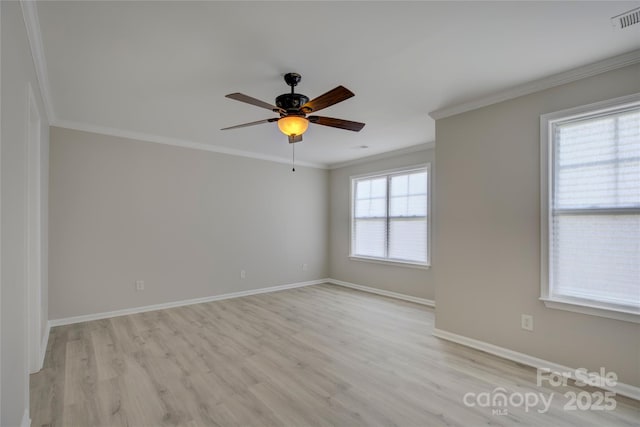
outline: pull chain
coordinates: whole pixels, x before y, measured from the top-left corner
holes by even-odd
[[[295,143],[293,143],[292,146],[292,172],[295,172]]]

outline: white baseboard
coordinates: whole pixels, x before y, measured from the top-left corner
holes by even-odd
[[[574,373],[576,369],[572,368],[528,355],[482,341],[463,336],[436,328],[434,328],[432,335],[442,339],[460,344],[519,363],[536,368],[547,369],[555,373]],[[618,382],[614,387],[600,387],[620,395],[626,396],[640,401],[640,388],[627,384]],[[576,379],[572,374],[572,379]],[[603,380],[602,384],[607,384]]]
[[[230,293],[206,297],[164,303],[144,306],[117,310],[113,311],[49,320],[49,326],[52,327],[66,325],[84,322],[127,315],[145,312],[209,302],[241,297],[290,289],[320,284],[329,282],[329,279],[320,279],[310,281],[287,284],[257,289]]]
[[[51,325],[51,321],[47,321],[45,332],[43,337],[42,338],[40,349],[40,356],[39,360],[38,371],[42,369],[43,367],[50,334]]]
[[[333,284],[358,290],[371,293],[389,297],[412,302],[420,304],[431,307],[435,307],[435,301],[390,291],[385,290],[362,285],[356,284],[335,279],[327,279],[326,282]]]
[[[25,409],[21,422],[20,427],[30,427],[31,423],[30,415],[29,413],[29,409]]]

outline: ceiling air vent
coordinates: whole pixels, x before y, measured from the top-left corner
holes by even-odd
[[[624,13],[611,18],[613,26],[617,29],[624,29],[633,25],[636,25],[640,23],[640,8],[637,8]]]

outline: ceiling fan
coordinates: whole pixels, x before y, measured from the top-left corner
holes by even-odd
[[[233,93],[225,96],[228,98],[267,109],[279,114],[280,118],[276,117],[242,124],[221,129],[226,130],[273,122],[278,122],[279,129],[288,137],[289,143],[296,143],[302,141],[302,134],[307,130],[309,123],[333,127],[358,132],[364,127],[364,123],[328,117],[311,115],[307,117],[307,115],[343,101],[355,95],[344,86],[339,86],[310,101],[308,97],[302,94],[294,93],[294,87],[301,81],[301,75],[296,73],[288,73],[284,75],[285,83],[291,87],[291,92],[278,96],[275,100],[275,106],[268,103],[240,93]]]

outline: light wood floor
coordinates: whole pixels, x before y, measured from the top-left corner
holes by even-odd
[[[490,355],[431,337],[434,312],[422,306],[329,285],[309,287],[52,328],[43,371],[31,376],[31,414],[33,426],[341,426],[522,425],[637,426],[640,422],[640,403],[617,396],[616,411],[563,411],[565,389],[543,389],[535,387],[535,370]],[[507,415],[492,415],[492,408],[466,407],[462,400],[466,392],[490,392],[501,386],[509,393],[543,392],[547,396],[555,393],[549,413],[510,407]]]

